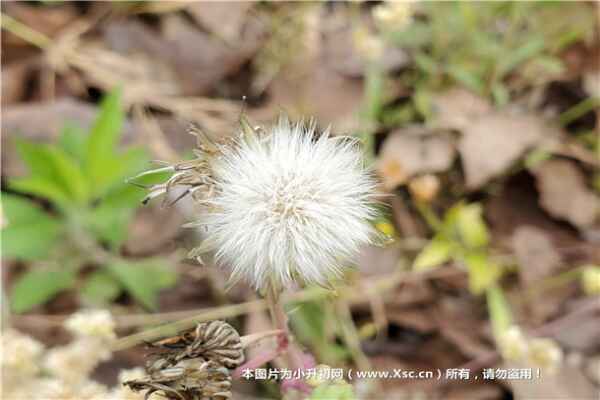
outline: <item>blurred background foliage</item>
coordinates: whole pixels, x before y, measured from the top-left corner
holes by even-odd
[[[3,257],[30,262],[29,268],[14,284],[11,296],[11,307],[16,312],[24,312],[51,299],[63,290],[78,288],[84,304],[107,307],[124,289],[145,307],[155,309],[157,292],[174,284],[177,278],[162,259],[152,258],[132,261],[120,257],[119,250],[126,238],[128,225],[144,194],[143,190],[125,183],[126,179],[144,167],[148,160],[147,152],[140,148],[131,148],[121,152],[116,147],[121,135],[124,114],[118,90],[103,99],[99,113],[89,133],[82,132],[79,127],[67,125],[62,129],[57,143],[41,145],[17,138],[15,145],[21,158],[29,170],[30,176],[8,180],[8,188],[13,191],[46,200],[49,212],[28,198],[11,194],[3,194],[3,211],[8,225],[2,230],[2,251]],[[88,272],[82,282],[78,278],[79,272],[89,262],[100,264],[103,268]]]

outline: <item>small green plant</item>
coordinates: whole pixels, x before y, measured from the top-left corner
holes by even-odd
[[[427,118],[430,113],[431,98],[434,93],[452,85],[460,85],[482,96],[493,98],[499,106],[510,101],[511,95],[527,87],[538,85],[554,78],[565,69],[559,53],[573,43],[589,39],[593,31],[593,13],[579,4],[536,2],[505,2],[493,3],[461,2],[424,2],[415,7],[413,21],[408,24],[391,25],[382,29],[384,39],[410,52],[414,60],[414,67],[401,75],[400,79],[415,90],[414,95],[407,109],[389,110],[393,114],[382,119],[404,120],[411,115],[419,114]]]
[[[502,273],[502,267],[493,261],[488,248],[489,240],[489,235],[487,227],[482,217],[481,205],[475,203],[467,204],[461,202],[448,210],[445,215],[443,221],[438,221],[425,204],[421,206],[423,213],[436,232],[431,240],[416,257],[413,266],[414,270],[426,270],[440,265],[451,260],[467,267],[469,278],[469,288],[473,294],[480,294],[496,283]]]
[[[105,304],[114,299],[124,290],[145,307],[151,309],[156,306],[156,297],[159,290],[174,284],[176,277],[161,259],[128,260],[122,257],[119,251],[127,236],[127,227],[144,194],[140,189],[125,183],[126,178],[142,169],[148,158],[143,149],[131,148],[119,153],[117,149],[124,118],[119,91],[114,91],[103,100],[99,114],[88,135],[73,126],[65,126],[56,144],[38,144],[16,138],[17,151],[29,170],[30,176],[9,180],[8,187],[12,193],[2,193],[2,206],[6,221],[2,231],[2,254],[4,258],[28,262],[28,268],[14,283],[11,293],[11,306],[14,312],[24,312],[47,301],[63,290],[78,289],[84,304]]]

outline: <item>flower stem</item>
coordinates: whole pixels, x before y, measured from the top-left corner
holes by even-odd
[[[288,322],[288,318],[283,307],[283,304],[280,300],[280,293],[276,288],[275,284],[271,282],[267,289],[266,298],[272,321],[275,329],[279,329],[283,332],[282,339],[279,344],[279,348],[283,351],[283,356],[285,367],[294,371],[306,369],[311,362],[308,356],[303,353],[295,341],[289,329]]]

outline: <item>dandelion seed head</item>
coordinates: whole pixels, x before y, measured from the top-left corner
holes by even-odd
[[[376,215],[374,194],[376,183],[371,174],[364,168],[361,153],[354,139],[329,136],[328,132],[319,135],[314,124],[292,123],[283,118],[271,130],[260,136],[242,136],[236,145],[223,148],[220,156],[213,164],[214,194],[208,201],[208,212],[201,218],[208,232],[207,245],[216,251],[217,263],[231,267],[233,281],[244,278],[259,290],[271,281],[280,287],[289,287],[298,279],[306,283],[327,284],[330,278],[340,274],[343,268],[356,254],[360,246],[372,242],[375,232],[370,222]]]

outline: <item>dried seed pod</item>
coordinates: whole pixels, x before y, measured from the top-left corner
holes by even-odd
[[[228,368],[234,368],[240,365],[244,360],[244,356],[240,337],[236,330],[228,324],[222,321],[213,321],[197,325],[194,333],[195,339],[179,357],[184,358],[191,358],[200,357],[214,361]]]
[[[152,393],[160,391],[167,399],[201,399],[222,400],[231,398],[231,377],[228,369],[212,361],[206,361],[199,358],[183,360],[173,366],[156,371],[141,379],[124,382],[126,386],[135,391],[148,390],[144,397],[148,398]]]
[[[238,333],[232,326],[223,321],[212,321],[199,324],[194,328],[182,332],[178,335],[155,342],[149,345],[154,349],[159,350],[152,354],[153,358],[146,365],[147,376],[141,379],[130,381],[123,383],[135,391],[147,390],[145,397],[148,398],[153,392],[159,392],[168,399],[193,400],[223,400],[231,398],[231,381],[230,370],[240,365],[244,359],[242,344]]]
[[[151,346],[169,350],[181,350],[171,358],[176,362],[183,359],[200,357],[206,360],[212,360],[228,368],[234,368],[238,366],[243,362],[244,358],[240,337],[236,330],[230,325],[223,321],[212,321],[198,324],[195,328],[185,331],[178,335],[153,343]]]

